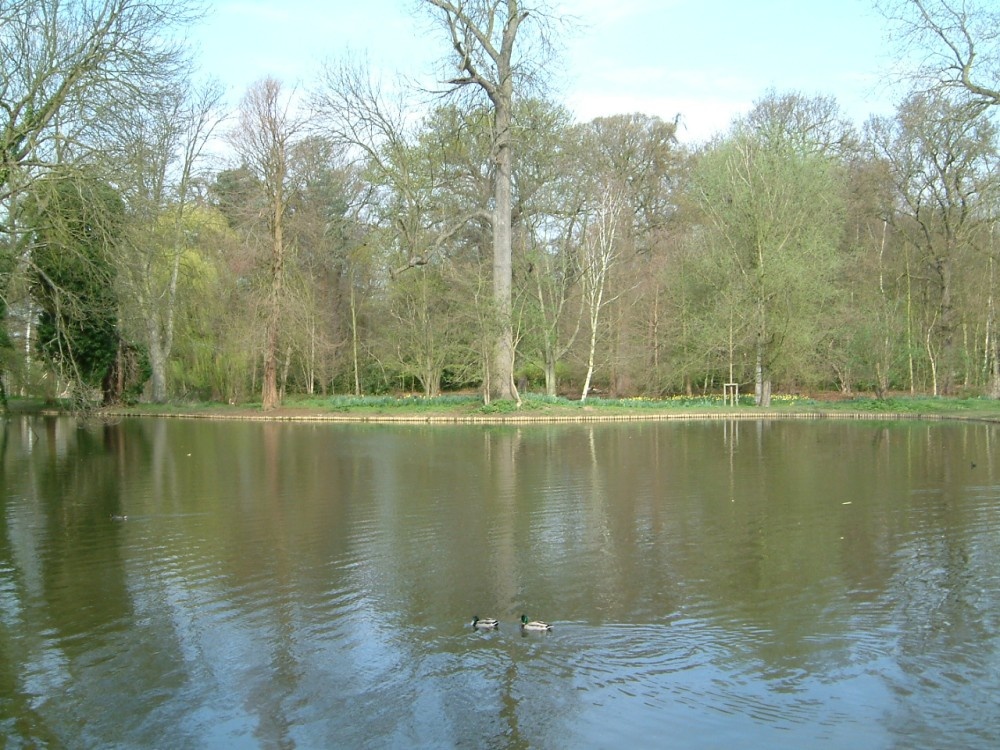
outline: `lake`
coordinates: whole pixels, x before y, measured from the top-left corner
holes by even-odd
[[[723,748],[995,748],[1000,740],[1000,427],[958,422],[775,421],[530,425],[389,425],[129,419],[114,423],[16,415],[0,422],[0,731],[7,748]],[[521,633],[520,614],[553,624],[549,633]],[[497,631],[473,631],[472,615],[500,619]]]

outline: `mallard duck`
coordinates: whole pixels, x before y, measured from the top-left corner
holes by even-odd
[[[552,626],[550,624],[540,621],[529,621],[526,615],[522,614],[521,619],[521,629],[529,631],[548,631],[552,630]]]
[[[472,627],[475,629],[496,629],[499,624],[498,620],[494,618],[481,618],[477,615],[475,615],[472,620]]]
[[[110,514],[111,521],[121,522],[126,521],[128,517],[127,515]]]

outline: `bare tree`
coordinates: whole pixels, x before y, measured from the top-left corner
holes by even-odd
[[[620,249],[620,234],[625,205],[625,196],[622,188],[612,182],[606,182],[598,186],[599,193],[590,225],[586,227],[581,244],[581,275],[583,299],[590,330],[587,371],[580,401],[586,401],[594,372],[597,346],[598,328],[602,311],[609,301],[607,297],[610,272],[617,260]]]
[[[514,139],[512,130],[515,92],[528,75],[523,58],[515,54],[515,43],[519,51],[524,46],[518,37],[523,23],[531,16],[544,23],[545,14],[528,8],[518,0],[473,0],[466,2],[447,0],[426,0],[437,12],[449,35],[458,74],[445,81],[456,90],[471,87],[486,95],[493,109],[493,292],[498,331],[494,349],[493,372],[485,379],[486,398],[519,399],[514,380],[515,348],[513,330],[512,280],[512,171]]]
[[[442,108],[432,113],[420,129],[407,122],[408,106],[404,99],[388,97],[364,67],[345,63],[325,66],[322,87],[311,101],[324,134],[363,165],[372,182],[372,205],[378,203],[382,196],[373,194],[384,188],[392,194],[391,221],[405,255],[390,271],[391,277],[428,264],[447,242],[471,220],[485,221],[491,218],[480,205],[443,208],[440,196],[458,191],[458,185],[439,164],[449,150],[446,144],[435,144],[439,148],[429,148],[424,137],[428,132],[453,128],[454,124],[447,121],[448,108]]]
[[[915,53],[920,62],[912,74],[925,91],[942,89],[961,93],[977,109],[1000,105],[1000,12],[994,3],[986,0],[886,0],[879,4],[885,16],[895,25],[901,50]]]
[[[238,125],[229,135],[229,140],[237,154],[258,180],[262,191],[259,217],[267,227],[270,247],[267,299],[264,314],[265,320],[262,395],[262,409],[274,409],[280,402],[278,387],[278,360],[286,261],[285,218],[292,192],[289,184],[291,147],[303,130],[304,122],[292,113],[290,98],[285,95],[279,82],[272,78],[266,78],[251,86],[240,104]]]
[[[30,268],[29,240],[33,227],[20,226],[15,219],[15,205],[30,192],[33,184],[53,174],[66,175],[65,164],[94,156],[103,147],[104,137],[122,113],[144,106],[186,73],[188,63],[183,47],[170,33],[198,17],[197,0],[14,0],[0,3],[0,213],[0,233],[10,239],[0,243],[0,266],[10,270],[0,278],[0,318],[4,317],[8,294]],[[77,252],[71,245],[66,252]]]
[[[655,361],[659,356],[655,339],[650,340],[649,330],[657,326],[659,285],[653,272],[664,236],[673,222],[676,206],[675,184],[681,172],[676,136],[677,122],[639,114],[597,118],[583,126],[585,148],[581,174],[598,175],[602,193],[612,186],[621,194],[622,214],[617,234],[619,246],[613,277],[609,280],[608,309],[603,317],[612,324],[608,379],[612,392],[620,394],[628,391],[635,373],[629,363]],[[643,321],[644,311],[648,311],[649,318]],[[647,306],[647,297],[652,297],[652,304]]]
[[[68,143],[81,149],[87,135],[109,123],[109,113],[129,109],[157,95],[185,64],[181,46],[171,40],[169,29],[197,18],[194,0],[18,0],[0,5],[0,202],[4,202],[59,159],[60,150]]]
[[[546,396],[557,396],[557,364],[573,348],[582,325],[582,310],[578,311],[570,303],[579,279],[579,255],[575,250],[579,228],[584,221],[584,207],[569,205],[564,215],[550,214],[529,217],[525,223],[530,243],[526,263],[532,287],[531,295],[537,321],[532,332],[537,342],[538,357],[544,375]]]
[[[167,399],[167,365],[173,344],[182,256],[190,247],[186,223],[191,205],[192,184],[198,162],[208,141],[221,121],[220,102],[223,90],[216,82],[195,88],[180,88],[165,94],[156,107],[137,111],[125,123],[122,144],[126,157],[120,183],[129,186],[129,200],[136,221],[126,252],[121,260],[123,282],[128,284],[128,295],[136,306],[145,337],[151,368],[151,399],[161,403]]]
[[[974,116],[1000,106],[1000,11],[991,0],[886,0],[882,7],[885,15],[896,25],[902,50],[915,52],[921,61],[913,76],[925,93],[946,94],[969,107]],[[988,340],[988,354],[991,374],[990,395],[1000,399],[1000,346]]]
[[[312,101],[322,133],[355,159],[369,184],[363,214],[370,228],[365,244],[370,250],[353,254],[350,276],[356,276],[365,256],[376,251],[387,269],[391,287],[406,283],[402,277],[412,272],[423,272],[436,264],[455,261],[451,254],[473,245],[478,246],[484,228],[491,225],[489,161],[491,138],[489,116],[481,106],[466,110],[450,104],[435,108],[417,123],[409,119],[411,108],[398,91],[393,96],[360,64],[340,63],[326,66],[321,88]],[[352,324],[352,351],[359,350],[359,330]],[[491,369],[488,351],[480,364],[486,380]],[[476,294],[467,300],[480,304]]]
[[[925,270],[927,295],[934,302],[924,332],[925,347],[931,369],[933,393],[949,394],[958,382],[960,318],[956,301],[960,288],[955,275],[976,248],[978,238],[985,234],[984,225],[992,222],[991,208],[997,191],[995,173],[997,130],[987,118],[969,115],[968,109],[934,93],[913,95],[902,104],[895,120],[877,119],[869,123],[869,136],[875,156],[891,165],[898,203],[888,220],[911,246],[918,250]]]

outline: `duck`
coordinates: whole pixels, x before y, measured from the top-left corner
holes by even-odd
[[[472,627],[475,629],[489,630],[487,629],[496,629],[499,624],[498,620],[494,618],[481,618],[477,615],[475,615],[472,620]]]
[[[128,516],[126,515],[111,514],[110,517],[111,520],[117,522],[122,522],[127,520]]]
[[[521,629],[527,631],[551,631],[553,627],[549,624],[541,621],[529,621],[526,615],[522,614],[521,619]]]

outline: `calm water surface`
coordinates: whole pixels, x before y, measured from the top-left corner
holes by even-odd
[[[0,423],[0,746],[10,748],[584,748],[655,747],[994,748],[1000,745],[1000,427],[978,424],[775,422],[522,426],[389,426],[137,420],[110,425],[52,418],[13,418]],[[553,623],[551,634],[522,636],[516,624],[521,613]],[[501,618],[500,631],[480,634],[468,627],[474,614]]]

